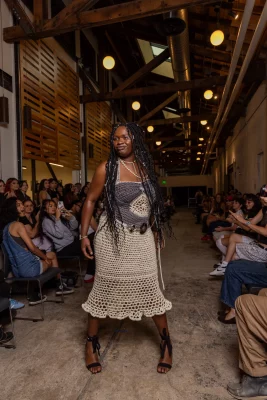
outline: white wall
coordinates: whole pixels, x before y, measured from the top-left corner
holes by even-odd
[[[17,144],[16,116],[15,93],[15,77],[14,54],[14,45],[5,43],[0,38],[0,67],[5,72],[12,76],[13,84],[13,91],[12,93],[0,87],[0,96],[4,96],[8,98],[9,108],[9,124],[6,126],[0,126],[0,177],[5,180],[11,177],[18,177]],[[2,15],[1,19],[2,23],[1,30],[5,27],[12,26],[13,22],[12,16],[5,2],[0,0],[2,9]]]
[[[267,182],[267,91],[267,81],[264,81],[260,86],[248,105],[245,117],[240,118],[234,129],[233,136],[228,138],[225,145],[225,154],[221,155],[219,160],[214,165],[214,174],[216,191],[223,190],[224,186],[223,178],[227,173],[228,167],[233,163],[234,171],[234,185],[240,192],[251,192],[255,193],[259,191],[261,185]]]

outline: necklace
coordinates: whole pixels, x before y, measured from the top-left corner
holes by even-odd
[[[129,168],[128,167],[123,160],[119,158],[119,161],[128,171],[139,179],[141,179],[141,176],[137,175],[137,172],[135,167],[134,162],[132,162],[135,172],[134,172]]]
[[[136,160],[132,161],[123,161],[122,159],[118,159],[124,162],[125,163],[132,164],[136,163]]]

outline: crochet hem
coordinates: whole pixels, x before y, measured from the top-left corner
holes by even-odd
[[[164,312],[171,310],[172,306],[172,303],[168,302],[171,304],[166,304],[165,307],[158,311],[145,312],[133,313],[128,313],[122,316],[119,316],[112,313],[106,312],[105,315],[99,315],[96,313],[89,311],[88,311],[87,307],[82,304],[82,307],[85,312],[89,313],[92,317],[97,318],[103,319],[108,317],[112,319],[116,319],[121,320],[128,318],[134,321],[138,321],[142,320],[142,317],[146,317],[150,318],[156,315],[161,315],[166,313]]]

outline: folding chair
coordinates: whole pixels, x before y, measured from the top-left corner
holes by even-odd
[[[47,299],[46,302],[64,303],[64,298],[63,287],[60,274],[61,270],[58,268],[50,268],[42,274],[35,277],[29,278],[21,278],[15,277],[9,278],[8,275],[11,270],[12,270],[7,251],[3,243],[1,245],[4,257],[4,265],[5,281],[10,283],[19,282],[27,282],[27,299],[29,292],[29,282],[37,282],[39,288],[41,299],[41,301],[43,297],[42,292],[42,287],[45,283],[54,278],[59,274],[60,275],[61,289],[62,287],[61,296],[61,300],[57,300]],[[30,320],[34,322],[40,321],[44,321],[44,302],[41,302],[42,309],[41,313],[41,317],[37,318],[35,317],[15,317],[15,319],[22,320]]]
[[[74,260],[78,261],[79,273],[81,282],[81,286],[84,286],[83,275],[82,276],[81,260],[79,256],[58,256],[57,254],[57,259],[60,260]]]
[[[15,349],[16,347],[14,330],[14,326],[12,314],[10,303],[10,301],[8,298],[0,297],[0,312],[4,311],[8,309],[9,309],[10,319],[12,327],[12,331],[13,337],[12,342],[13,340],[13,344],[7,344],[9,343],[4,344],[0,344],[0,347],[8,348],[12,348]]]

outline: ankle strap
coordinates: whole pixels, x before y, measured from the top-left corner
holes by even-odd
[[[171,343],[169,333],[167,336],[167,331],[165,327],[162,332],[164,334],[160,335],[163,342],[163,344],[161,346],[161,358],[164,358],[164,354],[167,346],[168,351],[170,356],[172,355],[172,345]]]
[[[100,344],[98,340],[98,336],[94,335],[95,336],[87,336],[87,342],[92,342],[93,349],[93,353],[96,353],[97,350],[99,357],[100,355],[100,348],[101,348]]]

